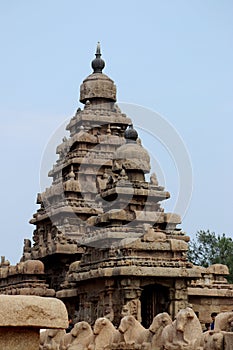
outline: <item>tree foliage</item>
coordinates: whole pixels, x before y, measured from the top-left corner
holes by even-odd
[[[191,240],[189,245],[188,258],[193,264],[205,267],[218,263],[227,265],[229,269],[230,275],[226,276],[229,282],[233,283],[233,241],[230,237],[226,237],[224,233],[222,235],[218,235],[214,232],[200,230],[197,233],[195,239]]]

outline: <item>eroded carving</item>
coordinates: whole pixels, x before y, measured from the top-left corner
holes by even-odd
[[[214,330],[216,331],[220,331],[233,332],[233,312],[225,312],[219,314],[215,317]]]
[[[124,342],[128,345],[141,344],[149,341],[150,334],[149,330],[145,329],[138,320],[136,320],[134,316],[130,315],[131,316],[126,316],[122,318],[119,327],[119,331],[123,334]]]
[[[91,347],[91,343],[93,346],[93,340],[94,342],[93,336],[93,332],[91,327],[88,323],[84,321],[79,321],[81,322],[76,323],[70,333],[65,336],[61,342],[60,346],[60,350],[86,350]]]
[[[41,333],[40,336],[40,341],[39,350],[59,350],[61,341],[65,335],[65,330],[57,329],[47,329],[47,330]]]
[[[161,337],[161,341],[163,349],[170,350],[181,350],[185,349],[190,350],[195,350],[199,349],[201,343],[202,333],[202,329],[199,320],[194,312],[191,308],[187,307],[187,308],[180,310],[176,316],[176,318],[173,323],[168,325],[163,329]]]
[[[119,343],[121,339],[121,335],[119,331],[115,329],[115,328],[109,319],[102,317],[104,318],[98,318],[95,322],[93,329],[94,335],[95,335],[94,340],[94,344],[95,350],[98,350],[109,349],[114,343],[117,344]]]
[[[169,314],[165,312],[164,312],[155,316],[149,328],[149,331],[152,332],[153,336],[151,341],[152,349],[155,350],[160,350],[160,348],[162,345],[162,337],[161,337],[163,329],[168,325],[170,325],[172,324],[172,320]]]

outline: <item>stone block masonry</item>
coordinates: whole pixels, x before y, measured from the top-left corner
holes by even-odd
[[[66,307],[60,300],[53,298],[46,298],[35,296],[31,296],[15,295],[17,296],[0,295],[0,349],[9,350],[38,350],[39,346],[39,336],[41,328],[46,328],[65,329],[68,325],[68,317]]]

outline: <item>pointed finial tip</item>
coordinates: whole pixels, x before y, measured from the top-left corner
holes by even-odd
[[[101,55],[101,48],[99,40],[97,43],[96,54],[97,55]]]
[[[105,63],[103,59],[101,57],[101,52],[100,43],[98,40],[97,45],[95,57],[96,55],[96,57],[92,62],[93,73],[102,73],[103,68],[105,67]]]

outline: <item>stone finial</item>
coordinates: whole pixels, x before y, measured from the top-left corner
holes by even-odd
[[[136,130],[133,128],[133,124],[131,124],[125,131],[124,135],[126,140],[126,142],[136,142],[137,138],[138,138],[138,134]]]
[[[103,70],[105,66],[105,62],[104,61],[101,57],[101,53],[100,42],[97,43],[96,53],[95,55],[96,57],[92,62],[91,64],[93,69],[93,73],[102,73],[102,69]]]
[[[100,45],[98,42],[96,53],[96,58],[92,62],[93,73],[88,76],[83,82],[80,87],[80,102],[84,103],[86,108],[90,108],[93,100],[100,99],[106,102],[116,102],[116,87],[113,80],[106,75],[101,72],[105,66],[105,62],[101,57]]]

